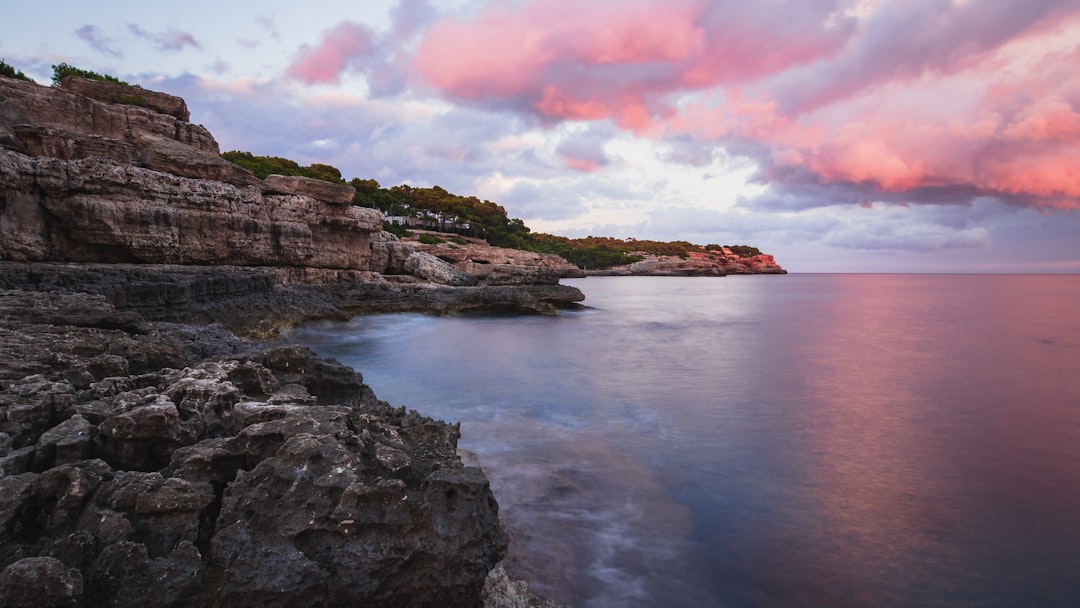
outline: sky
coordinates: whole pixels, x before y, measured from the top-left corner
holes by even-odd
[[[44,85],[50,82],[53,64],[64,62],[186,98],[193,121],[209,128],[222,148],[336,165],[346,177],[374,178],[384,185],[435,186],[497,202],[536,231],[575,237],[591,235],[758,246],[794,272],[1080,272],[1080,0],[519,0],[231,1],[169,3],[60,1],[7,3],[0,21],[0,57]]]

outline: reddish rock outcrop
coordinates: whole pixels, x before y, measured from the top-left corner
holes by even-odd
[[[661,256],[639,253],[644,259],[628,265],[599,270],[591,270],[586,273],[592,276],[725,276],[729,274],[786,274],[787,271],[779,266],[771,255],[761,254],[750,257],[741,257],[726,247],[719,251],[689,252],[686,257],[672,256]]]

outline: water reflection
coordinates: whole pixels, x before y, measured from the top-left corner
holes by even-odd
[[[362,370],[380,397],[462,425],[463,445],[486,468],[512,536],[512,571],[532,578],[555,599],[578,606],[1063,605],[1080,592],[1071,575],[1080,569],[1080,378],[1074,371],[1080,359],[1079,277],[800,276],[723,279],[597,279],[578,281],[593,308],[557,318],[380,316],[303,329],[294,337]]]

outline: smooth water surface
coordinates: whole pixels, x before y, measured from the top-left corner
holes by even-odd
[[[894,275],[792,275],[713,278],[591,278],[569,282],[586,292],[588,309],[555,317],[382,315],[305,327],[288,337],[359,369],[380,398],[462,425],[462,449],[472,452],[488,474],[512,538],[510,568],[552,599],[575,606],[1075,606],[1080,599],[1080,276]]]

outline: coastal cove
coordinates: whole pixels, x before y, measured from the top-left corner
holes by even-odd
[[[444,318],[408,313],[310,324],[283,337],[358,369],[380,397],[439,419],[462,422],[460,448],[488,474],[509,538],[508,570],[551,599],[575,606],[957,606],[1070,605],[1080,591],[1074,575],[1080,565],[1080,411],[1077,407],[1080,323],[1072,304],[1080,300],[1080,277],[1073,275],[798,275],[715,278],[594,277],[566,282],[586,292],[586,308],[552,317],[472,314]]]

